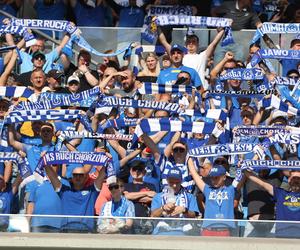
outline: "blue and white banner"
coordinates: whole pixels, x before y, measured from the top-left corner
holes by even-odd
[[[191,94],[194,88],[190,86],[181,85],[161,84],[156,83],[144,82],[141,87],[136,90],[141,94],[155,94],[170,93],[174,94],[179,93],[186,93]]]
[[[131,7],[130,2],[129,0],[113,0],[115,3],[121,6],[126,7]],[[139,7],[143,6],[146,2],[146,0],[136,0],[135,3],[137,7]],[[92,0],[94,1],[96,0]]]
[[[228,113],[221,109],[209,109],[201,111],[191,109],[187,109],[180,113],[180,115],[185,115],[193,117],[197,117],[218,120],[226,121],[227,117],[228,117]]]
[[[33,110],[29,111],[25,110],[27,111],[16,111],[10,112],[8,116],[6,117],[5,122],[7,124],[11,124],[21,122],[29,121],[33,121],[56,120],[70,120],[78,118],[80,116],[81,110]]]
[[[86,131],[80,131],[82,132],[74,131],[62,131],[59,136],[65,139],[66,138],[70,139],[81,138],[92,138],[96,139],[113,140],[118,140],[131,141],[132,139],[132,135],[120,134],[102,134],[93,132],[93,133]]]
[[[209,90],[207,91],[206,92],[206,97],[224,96],[233,97],[249,97],[247,98],[256,97],[263,97],[267,95],[275,93],[275,90],[270,90],[254,91],[246,90],[232,91],[222,90],[218,91],[214,90]]]
[[[1,26],[0,27],[0,35],[4,34],[5,33],[14,34],[18,34],[18,35],[23,37],[26,43],[26,47],[28,47],[35,44],[36,42],[36,40],[34,36],[31,32],[29,32],[27,28],[22,26],[21,26],[3,25]]]
[[[197,147],[189,150],[188,152],[189,156],[194,157],[207,157],[212,156],[231,155],[246,154],[251,153],[254,151],[255,147],[257,144],[251,143],[229,143],[227,144],[223,144],[209,145]]]
[[[270,134],[283,133],[290,133],[291,131],[292,130],[288,130],[286,127],[280,126],[270,126],[260,125],[256,126],[253,125],[249,126],[237,126],[232,130],[234,138],[235,137],[257,137],[262,138],[271,136],[270,135]]]
[[[271,144],[276,143],[282,143],[287,145],[294,144],[299,144],[300,142],[300,134],[295,134],[291,132],[287,131],[283,132],[279,132],[274,134],[273,136],[269,137],[269,140]]]
[[[233,69],[227,70],[225,74],[220,76],[219,79],[222,80],[229,80],[233,79],[240,80],[261,80],[264,78],[264,74],[261,69],[255,68],[243,69],[245,68],[236,68],[238,69]]]
[[[258,28],[253,38],[252,39],[251,44],[255,43],[256,42],[265,34],[277,34],[294,33],[299,34],[300,32],[300,24],[298,23],[278,23],[264,22],[262,26],[263,27]]]
[[[295,161],[277,160],[245,160],[241,162],[241,168],[244,169],[270,169],[289,170],[300,170],[300,161]]]
[[[8,87],[0,86],[0,96],[6,97],[10,98],[11,97],[19,98],[18,97],[30,98],[31,95],[34,94],[33,90],[29,89],[30,88],[20,86],[16,87]]]
[[[184,6],[174,5],[176,6],[170,5],[151,5],[148,11],[148,15],[150,16],[169,15],[178,15],[191,16],[193,15],[193,11],[192,6]]]
[[[257,64],[263,59],[290,59],[299,60],[300,58],[300,51],[298,50],[292,50],[274,49],[260,49],[253,55],[250,62],[252,67],[253,67]]]
[[[107,128],[114,128],[118,130],[119,130],[126,127],[134,126],[134,128],[137,124],[138,120],[137,118],[119,118],[117,119],[111,119],[107,120],[107,122],[100,126],[99,127],[97,132],[100,133],[101,133]]]
[[[299,79],[297,79],[286,77],[276,76],[273,80],[269,82],[270,84],[275,85],[280,85],[291,86],[295,86],[299,83]]]
[[[263,98],[260,102],[261,106],[265,108],[274,108],[287,113],[287,114],[291,114],[296,116],[300,116],[300,110],[295,108],[295,107],[290,106],[286,103],[285,103],[278,98],[277,96],[273,95],[272,94],[271,98]]]

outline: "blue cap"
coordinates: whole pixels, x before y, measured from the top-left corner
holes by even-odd
[[[168,175],[167,174],[167,179],[171,178],[178,179],[181,181],[182,181],[182,174],[180,169],[176,167],[175,167],[171,169],[170,168]]]
[[[174,50],[178,50],[182,52],[183,53],[187,53],[187,49],[184,47],[178,44],[174,44],[174,46],[173,44],[170,51],[172,52]]]
[[[211,169],[209,175],[211,177],[221,176],[226,174],[226,169],[221,165],[214,165]]]

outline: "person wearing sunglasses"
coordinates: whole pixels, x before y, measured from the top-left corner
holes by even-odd
[[[111,201],[106,202],[102,208],[97,224],[98,228],[98,232],[103,234],[126,233],[130,233],[132,229],[133,224],[133,220],[128,218],[126,219],[115,218],[107,219],[101,217],[135,217],[135,208],[133,203],[129,200],[122,194],[123,186],[122,182],[119,179],[117,182],[113,182],[108,185],[108,188],[111,193],[112,197]]]

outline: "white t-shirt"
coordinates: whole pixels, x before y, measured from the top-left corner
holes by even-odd
[[[208,84],[206,80],[205,79],[205,71],[206,67],[207,59],[206,51],[204,51],[199,54],[188,54],[184,55],[183,61],[183,65],[191,68],[195,69],[199,75],[202,82],[202,85],[205,90],[208,88]]]

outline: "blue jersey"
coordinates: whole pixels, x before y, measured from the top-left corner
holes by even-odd
[[[191,85],[197,88],[203,85],[202,84],[202,83],[197,71],[192,68],[191,68],[183,65],[178,68],[175,68],[171,67],[164,70],[160,72],[157,81],[160,84],[174,84],[177,80],[177,75],[182,71],[184,71],[189,72],[189,73],[191,77]]]
[[[204,219],[234,219],[234,186],[224,186],[218,189],[205,185],[203,193],[205,197],[206,202],[205,203],[205,208]],[[215,228],[227,226],[232,228],[236,227],[233,221],[208,221],[204,220],[203,227],[211,227]]]
[[[11,212],[12,203],[13,197],[12,189],[11,188],[7,188],[4,192],[0,192],[0,214],[10,214]],[[9,221],[9,217],[5,216],[0,216],[0,226],[8,226]]]
[[[80,3],[78,0],[74,8],[74,13],[76,18],[76,22],[77,26],[97,27],[104,27],[105,25],[105,10],[103,6],[101,5],[97,6],[94,8]]]

